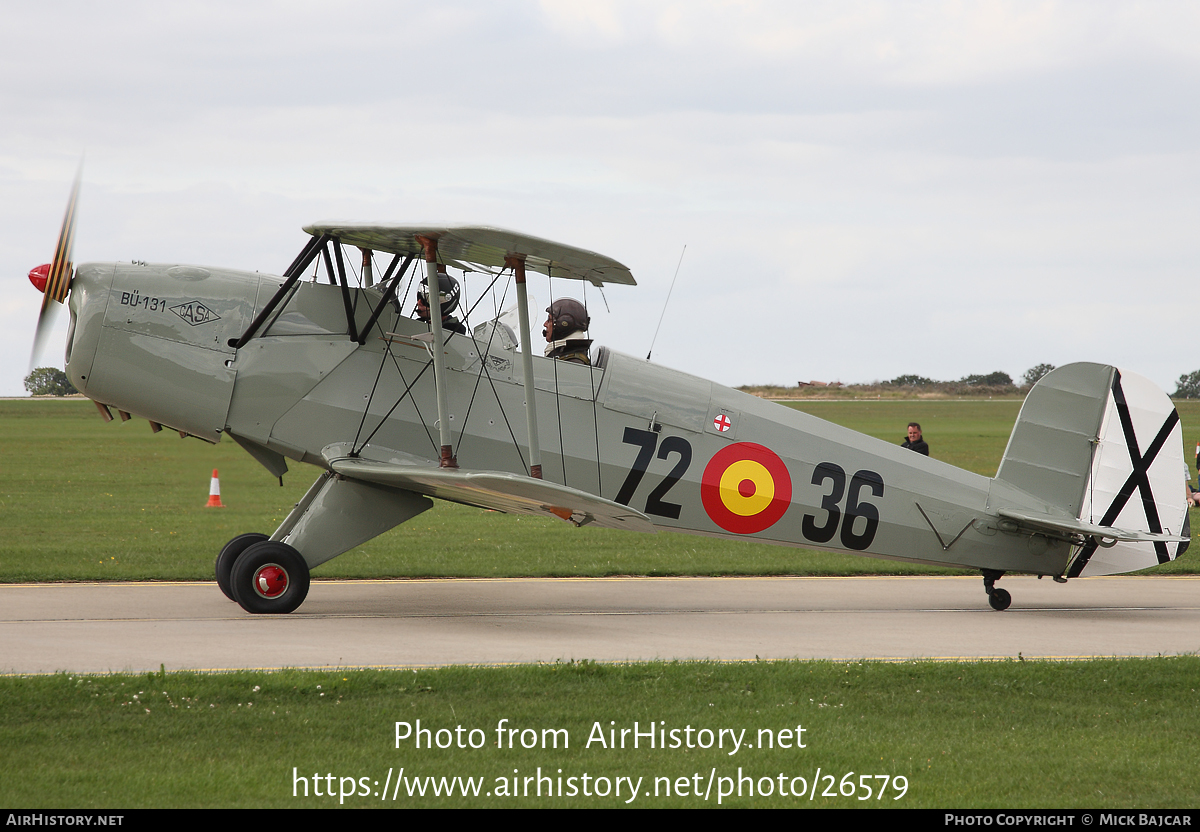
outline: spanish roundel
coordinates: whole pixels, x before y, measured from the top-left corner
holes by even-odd
[[[725,531],[740,534],[752,534],[769,528],[783,516],[791,502],[791,480],[785,464],[774,452],[764,446],[747,442],[733,443],[714,454],[704,470],[701,482],[702,503],[709,517]]]

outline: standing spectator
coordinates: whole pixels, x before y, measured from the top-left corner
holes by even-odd
[[[921,426],[915,422],[908,423],[907,438],[902,444],[901,447],[912,450],[924,455],[929,456],[929,447],[927,442],[923,440]]]

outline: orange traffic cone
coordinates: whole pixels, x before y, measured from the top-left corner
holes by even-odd
[[[220,487],[217,469],[214,469],[212,474],[209,499],[206,507],[224,507],[221,501],[220,494]]]

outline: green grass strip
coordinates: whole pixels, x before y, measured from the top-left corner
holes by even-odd
[[[699,807],[719,805],[796,807],[1185,808],[1200,804],[1200,790],[1190,772],[1200,724],[1200,658],[1120,660],[944,663],[657,663],[625,666],[576,661],[534,666],[373,671],[0,677],[0,803],[25,808],[245,807],[598,807],[626,805],[629,781],[615,794],[618,776],[641,784],[632,806]],[[479,784],[479,795],[434,795],[457,777]],[[412,738],[396,741],[397,721],[416,727],[429,730],[418,750]],[[664,731],[648,747],[650,727]],[[643,735],[634,749],[634,723]]]

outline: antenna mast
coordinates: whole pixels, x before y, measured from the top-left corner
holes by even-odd
[[[654,344],[656,341],[667,306],[676,281],[678,276],[683,257],[686,252],[686,243],[681,253],[673,279],[666,298],[662,312],[647,355],[645,360],[649,361]]]

